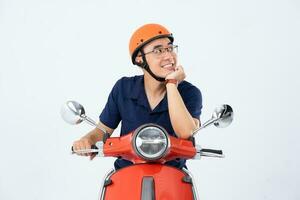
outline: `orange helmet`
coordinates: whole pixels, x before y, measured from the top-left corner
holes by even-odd
[[[161,25],[157,24],[147,24],[142,26],[135,31],[131,37],[129,44],[129,49],[132,61],[133,64],[137,64],[135,62],[135,58],[141,48],[150,42],[156,39],[165,37],[169,38],[172,43],[174,40],[172,33],[169,32],[166,28]]]

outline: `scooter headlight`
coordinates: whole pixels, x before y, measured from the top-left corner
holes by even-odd
[[[157,125],[153,124],[147,124],[142,126],[135,131],[135,135],[133,143],[134,148],[137,154],[141,157],[146,160],[157,160],[161,158],[166,152],[168,148],[169,144],[169,139],[167,135],[167,132],[161,127]]]

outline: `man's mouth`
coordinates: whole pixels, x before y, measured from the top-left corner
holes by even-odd
[[[163,65],[162,68],[169,70],[175,70],[174,63],[170,63]]]

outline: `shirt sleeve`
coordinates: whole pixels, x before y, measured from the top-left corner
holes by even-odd
[[[102,112],[99,117],[99,120],[104,124],[109,127],[113,129],[117,128],[118,125],[121,120],[120,110],[119,109],[118,104],[120,92],[121,85],[120,87],[121,81],[119,80],[114,86],[112,89],[112,90],[109,95],[108,100]]]
[[[184,89],[184,91],[182,95],[183,100],[187,109],[193,118],[199,119],[200,121],[200,117],[202,108],[202,95],[200,91],[197,87],[193,86],[189,86],[188,88]]]

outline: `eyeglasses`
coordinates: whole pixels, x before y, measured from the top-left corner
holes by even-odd
[[[152,53],[153,53],[155,57],[159,58],[165,55],[166,52],[171,53],[175,53],[175,55],[178,51],[178,45],[171,45],[167,47],[158,47],[153,49],[152,51],[151,51],[143,54],[146,55]]]

